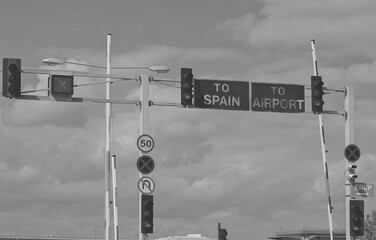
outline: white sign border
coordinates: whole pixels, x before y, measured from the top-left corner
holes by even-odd
[[[143,134],[139,136],[137,140],[137,145],[138,149],[142,152],[147,153],[151,152],[154,148],[155,144],[154,140],[150,135],[146,134]],[[150,150],[144,151],[140,145],[141,144],[140,141],[142,137],[146,137],[150,139],[152,143],[152,147],[151,145]]]

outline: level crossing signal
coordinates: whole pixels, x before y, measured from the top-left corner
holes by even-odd
[[[145,234],[152,233],[153,233],[153,208],[154,204],[153,199],[153,195],[148,195],[142,194],[141,197],[141,206],[142,204],[141,211],[141,232]]]
[[[21,93],[21,59],[5,58],[3,58],[3,77],[2,82],[3,80],[2,96],[10,98],[20,97]]]
[[[311,90],[312,108],[312,112],[316,114],[316,113],[320,113],[323,111],[323,107],[324,103],[323,98],[324,93],[323,88],[324,83],[321,76],[311,76]]]
[[[350,235],[353,236],[363,236],[364,234],[364,201],[362,200],[350,200]]]
[[[181,68],[181,103],[184,107],[193,105],[193,78],[192,69],[190,68]]]

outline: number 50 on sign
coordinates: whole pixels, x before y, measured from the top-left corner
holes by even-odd
[[[154,147],[154,142],[153,138],[150,135],[144,134],[137,139],[137,146],[140,151],[147,153],[151,151]]]

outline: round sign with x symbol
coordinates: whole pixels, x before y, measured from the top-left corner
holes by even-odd
[[[360,154],[361,154],[360,150],[358,146],[354,144],[349,144],[345,149],[344,153],[347,160],[351,162],[355,162],[360,158]]]
[[[147,155],[142,155],[142,156],[138,158],[137,163],[137,167],[139,171],[143,174],[148,174],[152,172],[155,166],[154,160],[149,156]]]

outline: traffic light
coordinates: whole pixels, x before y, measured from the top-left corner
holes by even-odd
[[[355,173],[355,169],[357,168],[357,165],[353,164],[350,164],[347,169],[347,170],[349,174],[347,176],[348,180],[354,180],[358,177]]]
[[[364,234],[364,201],[362,200],[350,200],[350,236],[363,236]]]
[[[324,92],[322,86],[323,88],[324,83],[321,76],[311,76],[311,93],[312,105],[312,109],[313,113],[320,113],[323,111],[323,107],[324,103],[323,98]]]
[[[222,229],[220,225],[220,223],[218,223],[218,240],[227,240],[227,236],[228,234],[226,229]]]
[[[5,97],[11,98],[20,97],[21,93],[21,59],[5,58],[3,58],[3,82],[2,95]]]
[[[193,78],[192,69],[190,68],[181,68],[181,104],[184,106],[192,106],[193,104]]]
[[[142,194],[141,197],[141,202],[142,206],[141,213],[141,232],[145,234],[152,233],[153,233],[153,207],[154,203],[153,202],[153,195],[146,195]]]

